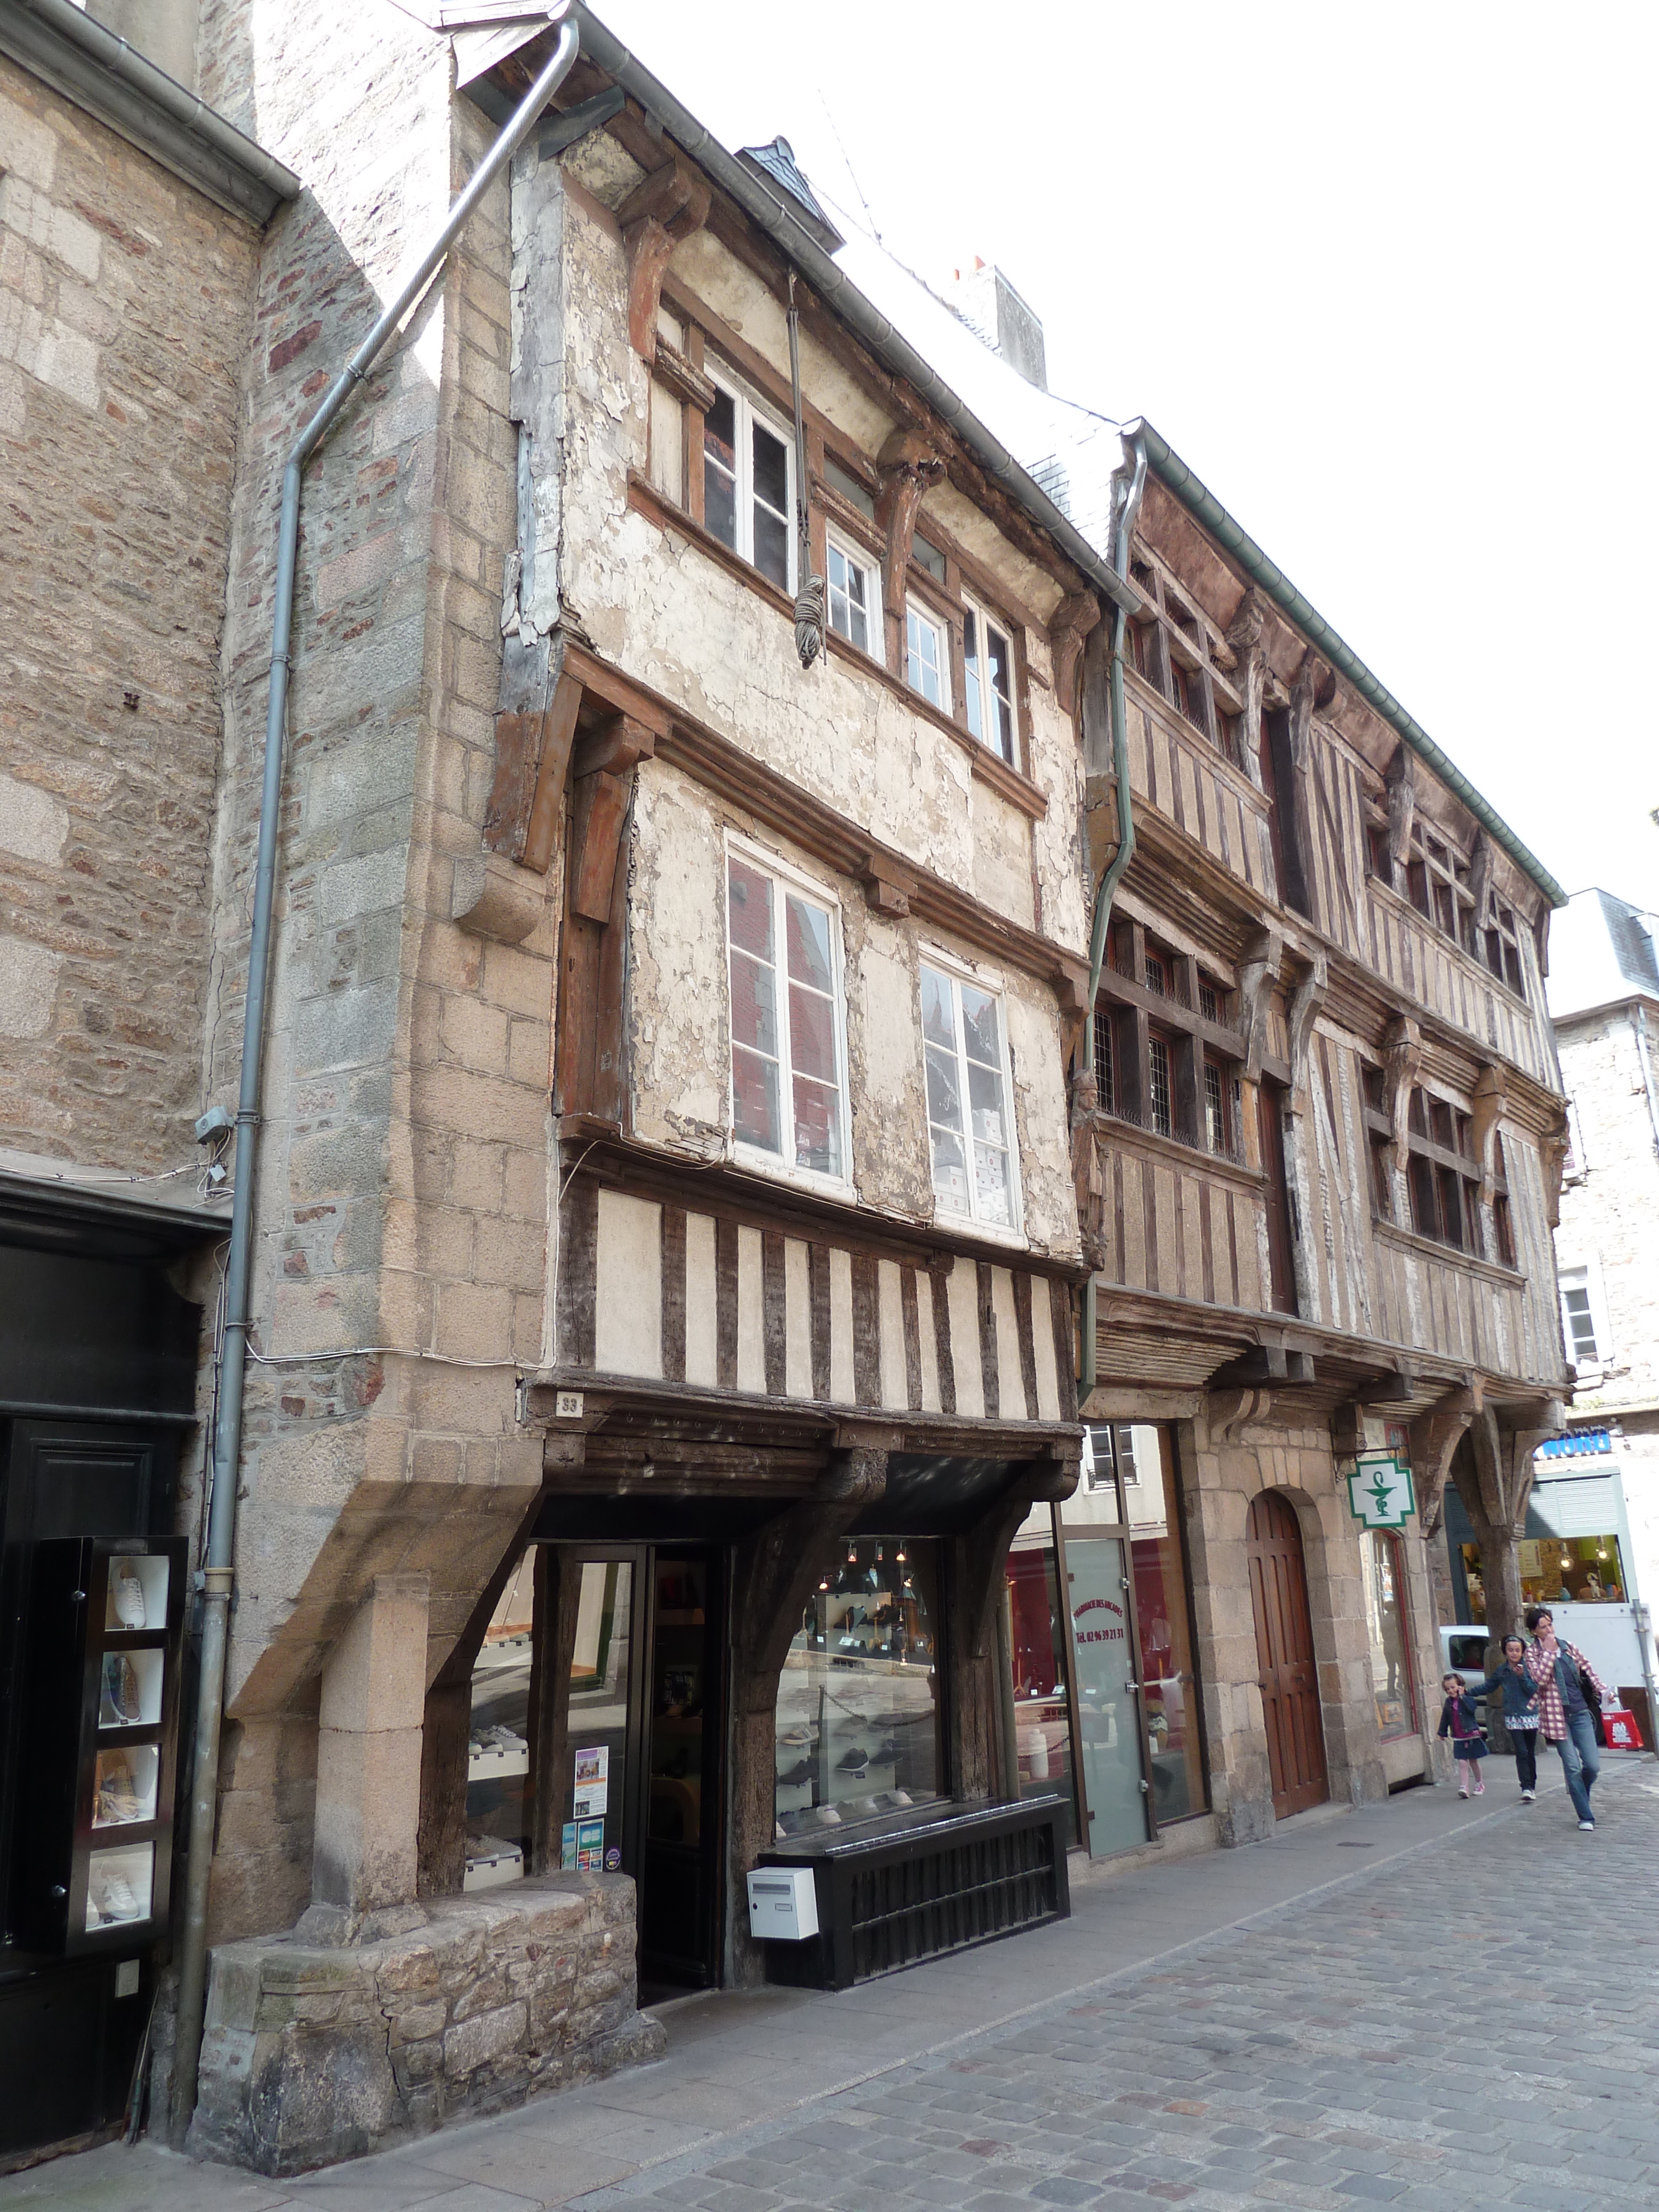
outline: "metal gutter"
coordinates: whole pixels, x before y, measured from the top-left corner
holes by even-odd
[[[1124,428],[1125,442],[1144,438],[1151,470],[1231,558],[1379,716],[1392,726],[1559,908],[1568,902],[1563,889],[1437,744],[1249,536],[1161,436],[1143,418]]]
[[[991,431],[836,264],[784,204],[731,154],[579,1],[572,16],[580,25],[582,50],[642,106],[772,240],[887,368],[905,381],[951,427],[986,471],[1102,593],[1128,615],[1141,611],[1140,596],[1094,550]]]
[[[128,44],[67,0],[0,0],[0,52],[52,87],[219,205],[263,227],[279,205],[299,198],[301,182],[295,173]]]

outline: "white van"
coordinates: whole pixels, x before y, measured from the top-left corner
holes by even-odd
[[[1449,1627],[1443,1626],[1438,1631],[1443,1662],[1442,1672],[1459,1674],[1468,1689],[1478,1694],[1486,1675],[1486,1654],[1490,1638],[1490,1631],[1478,1625],[1461,1625]]]

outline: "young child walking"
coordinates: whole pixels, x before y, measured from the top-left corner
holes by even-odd
[[[1455,1758],[1459,1763],[1459,1795],[1462,1797],[1484,1794],[1485,1785],[1479,1762],[1487,1756],[1488,1748],[1476,1720],[1474,1702],[1458,1674],[1449,1672],[1442,1679],[1445,1696],[1437,1733],[1442,1739],[1451,1737]]]

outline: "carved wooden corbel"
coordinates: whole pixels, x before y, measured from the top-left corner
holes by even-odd
[[[1386,1149],[1389,1167],[1396,1172],[1404,1172],[1407,1158],[1407,1132],[1411,1093],[1422,1067],[1423,1045],[1420,1026],[1407,1017],[1399,1017],[1390,1024],[1384,1039],[1383,1060],[1392,1135]]]
[[[1424,1534],[1430,1538],[1437,1533],[1443,1521],[1444,1497],[1452,1457],[1476,1410],[1468,1390],[1454,1391],[1411,1423],[1408,1431],[1409,1459]]]
[[[825,1569],[829,1552],[862,1512],[878,1500],[886,1487],[889,1453],[884,1449],[854,1448],[834,1451],[812,1494],[763,1524],[740,1547],[735,1569],[735,1587],[741,1595],[735,1686],[739,1702],[748,1709],[770,1712],[776,1704],[777,1680],[810,1595]]]
[[[1074,714],[1079,696],[1077,675],[1088,636],[1101,620],[1102,611],[1098,599],[1091,592],[1069,595],[1060,601],[1049,622],[1048,634],[1053,656],[1056,699],[1063,713]]]
[[[543,874],[550,866],[564,795],[565,779],[584,687],[575,677],[562,673],[546,713],[503,711],[495,716],[495,772],[484,817],[483,842],[489,851]]]
[[[1265,645],[1265,617],[1255,585],[1246,590],[1226,634],[1226,642],[1236,656],[1237,681],[1242,703],[1240,733],[1241,766],[1258,789],[1263,787],[1260,754],[1266,661]]]
[[[1061,1502],[1073,1493],[1080,1472],[1080,1457],[1036,1460],[1020,1474],[1012,1489],[981,1516],[961,1541],[962,1582],[958,1621],[967,1631],[969,1653],[981,1660],[994,1649],[996,1606],[1000,1598],[1007,1555],[1012,1539],[1036,1502]]]
[[[1290,694],[1289,739],[1291,763],[1298,775],[1308,771],[1311,765],[1310,727],[1312,717],[1322,693],[1328,697],[1329,671],[1310,647],[1304,655]]]
[[[1472,926],[1475,933],[1483,932],[1491,923],[1495,853],[1492,841],[1485,829],[1477,831],[1471,859],[1470,887],[1474,898]]]
[[[1480,1196],[1483,1204],[1491,1205],[1495,1191],[1498,1126],[1507,1107],[1507,1078],[1504,1070],[1492,1063],[1482,1069],[1474,1090],[1473,1139],[1481,1168]]]
[[[1571,1145],[1570,1131],[1565,1109],[1555,1123],[1542,1133],[1538,1141],[1543,1177],[1547,1223],[1553,1231],[1559,1226],[1560,1199],[1565,1161]]]
[[[656,360],[657,319],[662,278],[675,246],[705,224],[710,208],[710,189],[678,152],[641,179],[617,211],[627,259],[629,283],[629,332],[633,349],[649,364]]]
[[[1253,1083],[1259,1082],[1268,1036],[1268,1019],[1273,988],[1279,975],[1284,950],[1282,934],[1274,929],[1261,931],[1245,951],[1239,966],[1239,986],[1243,1030],[1246,1037],[1245,1079]]]
[[[1310,1082],[1309,1054],[1313,1022],[1327,994],[1328,979],[1327,957],[1322,952],[1316,955],[1297,986],[1291,1002],[1287,1021],[1291,1079],[1291,1091],[1292,1110],[1297,1110],[1296,1103]]]
[[[1394,889],[1403,896],[1407,893],[1407,870],[1416,802],[1416,757],[1401,740],[1385,775],[1389,809],[1388,847]]]
[[[606,926],[610,922],[623,830],[633,795],[634,771],[641,759],[650,757],[654,750],[654,733],[620,713],[584,736],[576,751],[571,841],[568,865],[568,903],[572,913]]]
[[[918,430],[899,427],[890,434],[877,459],[883,487],[877,502],[876,519],[884,535],[883,568],[884,606],[889,626],[889,665],[902,665],[904,635],[907,573],[917,515],[925,492],[944,475],[945,464],[937,448]]]
[[[915,879],[885,855],[870,854],[861,878],[868,906],[875,912],[895,919],[910,913],[910,899],[916,888]]]

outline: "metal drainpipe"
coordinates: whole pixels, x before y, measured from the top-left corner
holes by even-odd
[[[203,1632],[182,1925],[171,2140],[181,2148],[196,2103],[206,1980],[208,1889],[213,1841],[241,1443],[258,1127],[302,471],[344,405],[444,258],[472,211],[523,141],[577,58],[580,40],[574,25],[564,21],[571,0],[553,0],[548,21],[562,23],[553,56],[453,204],[443,225],[333,385],[289,453],[283,477],[264,762],[236,1133],[234,1196],[227,1281],[227,1315],[206,1553],[202,1577]]]
[[[1083,1038],[1083,1065],[1086,1073],[1094,1070],[1094,1016],[1105,954],[1109,925],[1115,892],[1134,850],[1134,836],[1127,746],[1122,658],[1127,617],[1121,605],[1115,605],[1109,680],[1109,705],[1119,835],[1118,848],[1097,890],[1091,933],[1090,984]],[[1148,459],[1144,438],[1138,435],[1132,440],[1133,474],[1119,518],[1114,551],[1114,569],[1121,579],[1127,576],[1133,531],[1145,488]],[[1092,1270],[1083,1291],[1079,1377],[1079,1400],[1085,1400],[1095,1386],[1097,1369],[1097,1285]]]

